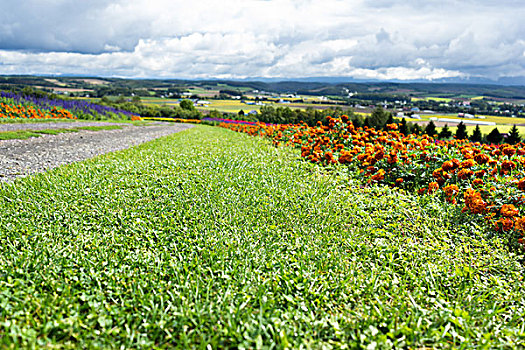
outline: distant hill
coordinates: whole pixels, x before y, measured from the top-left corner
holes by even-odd
[[[226,86],[230,88],[244,88],[275,93],[295,93],[305,95],[316,95],[347,96],[349,92],[384,94],[390,95],[451,97],[474,96],[482,96],[505,99],[525,100],[525,81],[521,78],[509,78],[489,83],[479,80],[462,80],[461,83],[445,81],[427,82],[396,82],[354,81],[350,78],[334,77],[305,78],[285,80],[262,78],[247,80],[221,80],[217,79],[197,80],[173,79],[128,79],[99,77],[61,76],[0,76],[0,89],[21,88],[26,86],[50,90],[79,89],[92,90],[104,88],[124,91],[142,89],[167,89],[172,88],[183,89],[195,86],[222,89]],[[521,82],[521,86],[514,84]],[[509,85],[503,85],[505,81]]]

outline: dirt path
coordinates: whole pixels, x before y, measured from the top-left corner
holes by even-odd
[[[87,159],[105,153],[121,150],[193,127],[193,125],[183,124],[164,123],[145,126],[133,126],[128,124],[121,129],[115,130],[87,131],[81,131],[73,133],[64,133],[56,135],[46,135],[36,138],[30,138],[26,140],[0,140],[0,182],[7,182],[31,174],[45,171],[66,164]],[[20,126],[24,129],[31,129],[36,130],[34,126],[40,124],[1,124],[0,126]],[[49,129],[53,124],[56,128],[60,124],[71,124],[69,123],[41,123],[47,125],[42,129]],[[61,126],[66,129],[77,126],[87,126],[88,123],[72,123],[75,125]],[[32,127],[25,128],[26,125]]]

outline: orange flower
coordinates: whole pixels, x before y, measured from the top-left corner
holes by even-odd
[[[440,168],[439,168],[435,170],[434,170],[432,174],[434,178],[438,179],[443,177],[444,169]]]
[[[510,204],[504,204],[500,210],[501,215],[505,216],[506,217],[513,217],[519,215],[519,211],[514,205]]]
[[[431,182],[430,184],[429,182],[428,191],[429,193],[433,193],[439,189],[439,184],[436,182]]]
[[[472,167],[476,165],[475,163],[476,163],[473,159],[469,159],[462,162],[461,161],[460,167],[463,168],[468,168]]]
[[[484,183],[482,179],[478,178],[477,178],[472,181],[473,186],[477,187],[482,186],[483,186]]]
[[[457,185],[451,184],[452,185],[445,186],[443,189],[447,197],[452,197],[456,195],[459,191],[459,189]]]
[[[485,176],[486,172],[485,170],[478,170],[480,171],[476,171],[474,174],[477,178],[481,178]]]
[[[380,160],[384,158],[384,151],[382,150],[380,150],[376,152],[374,156],[375,160],[379,161]]]
[[[446,171],[449,171],[454,169],[455,167],[453,162],[451,161],[445,161],[442,166],[442,169]]]
[[[486,208],[487,204],[486,203],[482,198],[480,193],[471,188],[469,188],[465,191],[464,196],[465,206],[464,211],[468,209],[471,213],[475,214],[479,214],[484,212]]]
[[[335,163],[335,160],[332,152],[331,151],[327,151],[324,155],[324,157],[327,161],[331,163]]]
[[[522,232],[525,232],[525,217],[518,217],[520,218],[515,218],[515,226],[516,230],[518,230]]]
[[[465,180],[469,178],[473,175],[473,171],[469,169],[461,169],[458,173],[457,175],[459,179],[464,180]]]
[[[516,153],[516,149],[515,148],[511,146],[506,146],[508,147],[503,148],[502,153],[510,157],[511,156],[515,154]]]
[[[478,154],[474,156],[474,160],[479,164],[483,164],[487,163],[490,159],[490,157],[485,154]]]
[[[385,172],[385,170],[381,169],[378,172],[372,176],[371,179],[378,182],[384,180]]]
[[[512,161],[508,160],[506,160],[502,162],[501,166],[503,170],[510,170],[515,168],[516,167],[516,163]]]
[[[496,230],[501,231],[508,231],[512,229],[514,225],[514,222],[509,218],[501,218],[495,222],[495,226]]]

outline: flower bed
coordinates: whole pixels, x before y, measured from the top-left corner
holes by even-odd
[[[463,214],[481,218],[496,231],[507,233],[512,240],[524,244],[525,220],[525,151],[524,144],[510,145],[484,145],[463,140],[440,141],[428,136],[404,135],[398,132],[396,124],[390,124],[387,131],[380,131],[369,128],[355,128],[346,115],[339,118],[327,117],[328,125],[324,126],[320,123],[315,127],[310,127],[303,123],[295,125],[268,125],[261,123],[250,125],[235,123],[221,123],[220,126],[236,131],[271,138],[275,145],[287,145],[301,148],[301,156],[312,162],[328,166],[334,164],[344,164],[361,176],[369,183],[378,183],[413,191],[439,196],[453,205],[461,205]]]
[[[128,111],[120,110],[110,107],[79,100],[72,100],[50,99],[43,97],[41,98],[0,91],[0,104],[11,106],[15,106],[20,110],[32,108],[42,111],[45,115],[47,110],[49,115],[58,111],[66,111],[70,114],[76,117],[70,118],[59,115],[58,118],[77,119],[96,119],[120,117],[124,117],[130,119],[138,116]],[[29,118],[26,113],[22,112],[20,118]],[[0,111],[4,114],[5,106]]]
[[[77,119],[77,117],[67,110],[54,107],[46,110],[40,109],[33,106],[25,106],[18,104],[11,104],[0,102],[0,119],[14,119],[18,118],[29,119]]]

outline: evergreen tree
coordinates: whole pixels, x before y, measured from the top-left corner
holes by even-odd
[[[421,126],[417,123],[415,123],[411,129],[411,131],[413,134],[420,135],[422,131],[422,130]]]
[[[363,127],[371,127],[370,117],[366,117],[364,120]]]
[[[468,132],[467,132],[465,124],[461,121],[457,128],[455,136],[456,136],[456,139],[461,140],[468,139]]]
[[[518,129],[517,128],[515,124],[512,129],[510,131],[508,136],[506,140],[507,143],[512,144],[512,145],[520,142],[521,140]]]
[[[473,142],[481,142],[482,140],[482,134],[479,125],[476,125],[476,127],[470,139]]]
[[[445,125],[441,130],[438,135],[438,138],[441,139],[447,139],[451,137],[452,135],[452,133],[448,127],[448,126],[446,123]]]
[[[354,115],[351,120],[355,128],[363,127],[364,123],[364,119],[359,115]]]
[[[497,128],[496,126],[489,134],[488,134],[486,138],[489,143],[494,144],[499,144],[503,139],[503,137]]]
[[[392,113],[388,113],[388,118],[386,122],[385,121],[385,125],[383,125],[383,129],[386,129],[386,125],[390,124],[394,124],[395,122],[394,118],[393,117]]]
[[[405,136],[409,134],[409,131],[407,123],[405,118],[402,118],[399,129],[399,132],[405,135]]]
[[[378,106],[372,113],[369,119],[370,119],[369,122],[370,126],[374,128],[379,129],[383,128],[386,124],[390,116],[392,115],[388,112],[384,111],[384,109],[380,106]]]
[[[431,120],[427,125],[424,130],[424,134],[428,135],[432,137],[437,133],[436,128],[436,127],[433,121]]]

